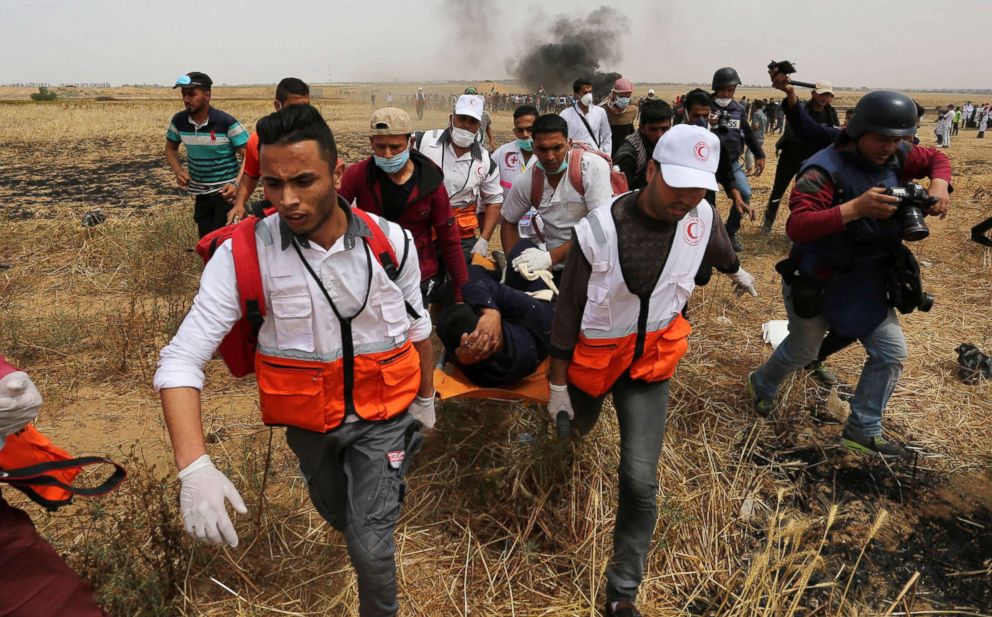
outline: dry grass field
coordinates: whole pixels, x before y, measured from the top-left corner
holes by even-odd
[[[65,100],[40,105],[24,101],[30,90],[0,89],[0,232],[0,280],[0,351],[33,374],[47,400],[37,425],[72,454],[106,454],[127,462],[131,476],[120,492],[48,515],[9,489],[3,496],[28,510],[41,530],[94,585],[99,598],[113,615],[357,615],[357,592],[342,536],[329,528],[312,507],[281,432],[261,426],[253,380],[233,380],[218,359],[209,364],[203,414],[212,456],[238,487],[250,510],[235,521],[242,542],[236,550],[194,545],[183,533],[177,506],[178,484],[158,401],[150,385],[158,351],[173,334],[194,296],[200,267],[189,198],[177,189],[163,158],[164,132],[171,115],[181,107],[177,94],[161,87],[81,93],[113,101]],[[787,382],[781,406],[771,421],[756,420],[743,397],[744,375],[771,353],[761,338],[761,323],[785,317],[775,264],[787,250],[783,215],[767,238],[756,223],[745,223],[743,263],[758,279],[760,298],[737,300],[724,276],[697,290],[688,313],[695,331],[673,383],[668,432],[659,472],[659,518],[639,603],[647,615],[992,615],[992,382],[964,386],[956,376],[956,345],[968,341],[992,353],[992,252],[966,240],[970,226],[992,214],[992,139],[979,140],[967,129],[948,148],[955,172],[952,212],[945,221],[929,221],[933,235],[914,247],[936,305],[931,312],[903,317],[911,355],[885,418],[888,432],[920,449],[918,464],[891,466],[843,453],[837,447],[845,407],[802,374]],[[608,412],[590,437],[569,446],[552,441],[546,420],[533,407],[504,403],[450,403],[440,407],[438,425],[413,467],[397,538],[402,614],[424,616],[504,616],[597,615],[603,600],[603,572],[610,553],[618,449],[616,419]],[[316,103],[333,128],[345,161],[366,157],[370,85],[323,87]],[[271,109],[270,88],[216,88],[213,103],[251,126]],[[830,360],[847,384],[855,381],[865,355],[856,345]],[[754,204],[763,210],[775,171],[773,152],[764,175],[754,179]],[[497,142],[512,140],[510,113],[493,116]],[[926,108],[976,97],[921,93]],[[108,222],[91,229],[79,225],[84,212],[100,207]],[[380,100],[413,91],[417,85],[376,85]],[[417,128],[442,127],[448,114],[431,110]],[[932,112],[920,132],[925,145],[934,145]],[[774,90],[744,89],[737,94],[769,98]],[[858,93],[840,92],[839,106],[853,105]],[[426,88],[449,93],[464,87],[452,84]],[[686,88],[657,87],[666,99]]]

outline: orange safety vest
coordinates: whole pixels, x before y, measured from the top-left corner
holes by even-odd
[[[255,366],[263,422],[267,425],[292,426],[316,432],[328,432],[338,427],[350,413],[369,421],[387,420],[404,412],[415,398],[420,385],[420,358],[408,337],[410,308],[406,308],[402,291],[389,277],[378,260],[369,258],[368,284],[361,310],[351,317],[341,315],[320,278],[309,266],[296,244],[284,250],[274,240],[278,223],[265,219],[257,232],[259,260],[263,273],[267,317],[259,330]],[[313,346],[320,337],[317,332],[328,319],[336,321],[340,330],[340,347],[332,352]],[[366,225],[379,225],[393,247],[404,243],[403,229],[379,217],[368,215]],[[367,243],[359,242],[350,250],[369,251]],[[332,309],[319,314],[315,303]],[[313,351],[307,352],[300,341],[307,341]],[[409,256],[403,253],[400,268]],[[355,272],[363,280],[367,274]],[[319,290],[313,294],[311,285]]]
[[[630,292],[623,277],[619,261],[616,229],[611,212],[612,206],[595,209],[573,229],[576,241],[592,268],[579,340],[574,349],[568,372],[568,381],[591,396],[598,397],[608,392],[619,378],[629,371],[630,378],[647,382],[669,380],[687,349],[691,326],[680,314],[694,287],[694,276],[704,256],[714,218],[712,208],[703,201],[678,223],[669,256],[651,296],[644,302]]]

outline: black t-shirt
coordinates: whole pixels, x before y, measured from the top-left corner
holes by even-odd
[[[404,184],[398,184],[391,180],[388,175],[377,166],[375,166],[376,180],[381,188],[383,216],[388,220],[398,222],[419,179],[420,173],[420,166],[414,161],[414,170],[409,179]]]

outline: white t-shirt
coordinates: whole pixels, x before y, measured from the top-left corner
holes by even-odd
[[[612,150],[612,133],[605,110],[597,105],[593,105],[586,114],[582,114],[578,104],[574,104],[562,111],[559,115],[566,120],[568,127],[568,137],[574,141],[582,141],[603,152],[610,156]],[[582,120],[583,116],[595,135],[591,135]]]
[[[582,183],[585,188],[585,195],[580,195],[571,184],[566,170],[557,187],[552,188],[545,175],[541,202],[537,210],[543,224],[543,229],[548,249],[554,249],[572,239],[572,227],[593,209],[610,204],[613,199],[609,166],[603,158],[593,153],[583,153],[581,160]],[[531,209],[530,198],[534,166],[531,166],[516,178],[501,207],[501,214],[506,221],[515,224]]]

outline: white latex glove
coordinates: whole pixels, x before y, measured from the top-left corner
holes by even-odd
[[[226,544],[233,548],[238,546],[238,537],[225,506],[225,497],[237,512],[246,515],[247,509],[237,490],[224,474],[214,467],[208,455],[204,454],[178,473],[178,477],[181,482],[180,504],[186,532],[198,540],[217,545]]]
[[[489,252],[489,244],[488,240],[480,237],[476,242],[472,248],[471,253],[480,255],[484,257],[488,256]]]
[[[560,385],[550,384],[550,396],[548,406],[549,415],[552,422],[556,422],[558,413],[562,410],[566,412],[570,420],[574,419],[574,413],[568,392],[567,385]]]
[[[735,274],[729,275],[733,283],[733,292],[739,297],[748,294],[756,298],[758,294],[754,285],[755,281],[754,277],[741,267]]]
[[[552,265],[552,260],[550,252],[535,248],[528,248],[521,253],[512,263],[513,267],[519,271],[522,265],[531,272],[536,272],[542,270],[549,270]]]
[[[418,395],[411,404],[407,411],[422,425],[424,430],[433,430],[436,421],[435,404],[435,400],[433,394],[429,397],[422,397]]]
[[[27,374],[22,371],[14,371],[0,379],[0,450],[4,446],[6,437],[21,430],[36,418],[42,404],[42,398],[36,386]]]

